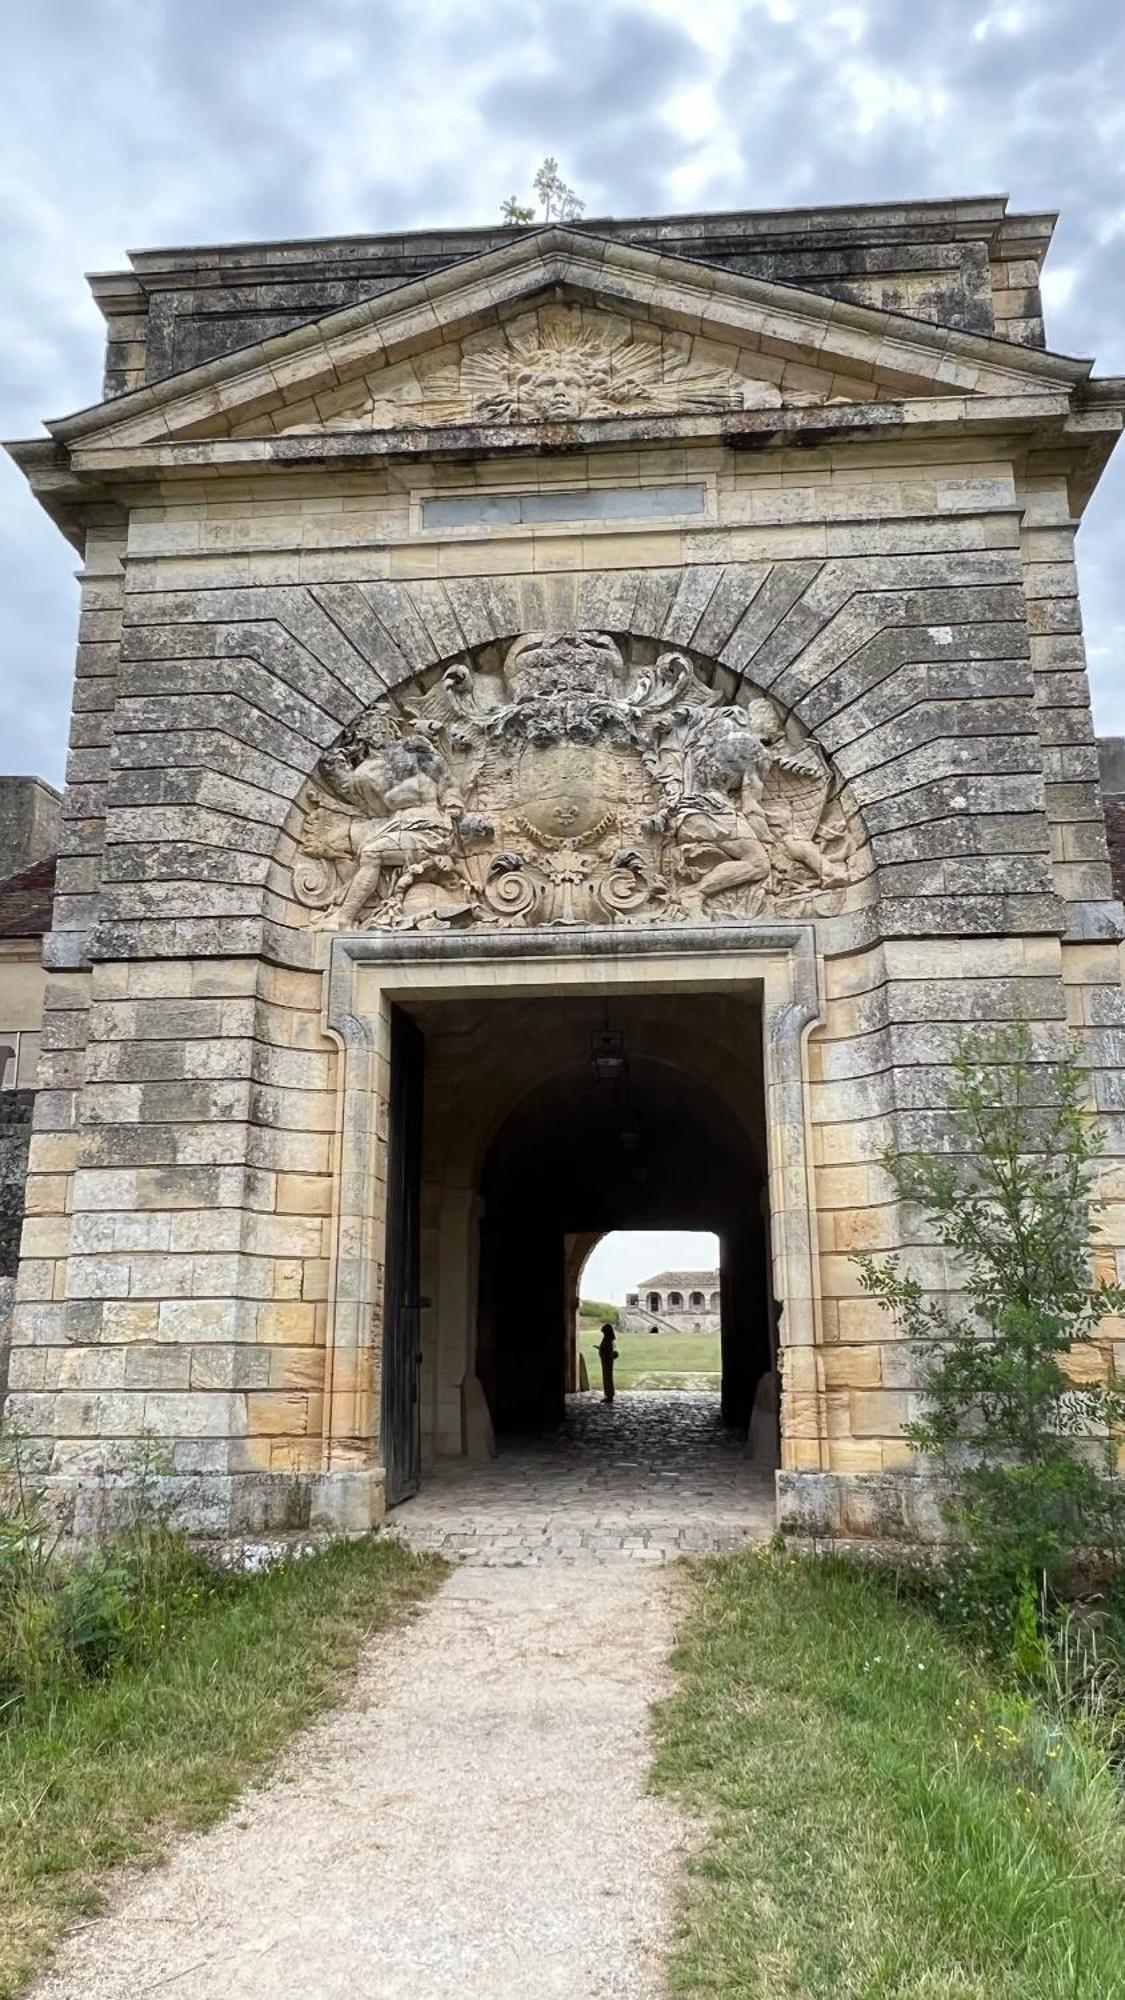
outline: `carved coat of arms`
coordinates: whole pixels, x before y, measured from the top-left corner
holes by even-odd
[[[636,921],[731,921],[771,913],[825,913],[838,906],[851,875],[852,839],[828,761],[766,695],[749,691],[733,702],[709,684],[688,654],[672,650],[647,661],[632,659],[606,632],[525,633],[497,664],[456,662],[431,687],[387,698],[364,713],[320,764],[309,793],[292,881],[297,898],[334,928],[393,928],[444,925],[584,925]]]

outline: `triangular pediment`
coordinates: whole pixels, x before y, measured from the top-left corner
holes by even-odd
[[[278,407],[270,414],[274,433],[342,432],[456,425],[556,424],[599,417],[733,411],[819,403],[861,396],[864,385],[816,367],[670,327],[648,317],[631,319],[563,298],[502,316],[494,326],[440,342],[409,359],[379,367],[294,406]],[[260,416],[232,429],[232,437],[261,435]]]
[[[1088,364],[716,269],[578,232],[552,227],[352,307],[50,425],[60,444],[105,447],[343,432],[548,425],[602,417],[684,414],[985,394],[1066,393],[1089,375]]]

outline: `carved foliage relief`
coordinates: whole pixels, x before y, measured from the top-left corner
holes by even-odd
[[[293,875],[294,893],[318,924],[341,929],[733,921],[771,914],[827,914],[839,908],[853,872],[853,841],[830,766],[816,744],[765,694],[742,687],[736,699],[709,683],[691,657],[592,631],[523,634],[506,650],[456,662],[428,687],[400,691],[365,711],[323,759],[308,790]]]

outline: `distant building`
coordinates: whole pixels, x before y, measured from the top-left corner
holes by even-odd
[[[698,1331],[717,1332],[720,1328],[720,1281],[718,1269],[702,1270],[665,1270],[642,1281],[636,1290],[628,1293],[621,1316],[621,1327],[628,1331],[641,1331],[655,1327],[662,1331]]]

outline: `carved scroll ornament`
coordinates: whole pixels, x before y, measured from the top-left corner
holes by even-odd
[[[851,876],[852,840],[824,754],[762,693],[732,701],[706,682],[688,655],[674,650],[633,664],[608,633],[523,634],[496,667],[457,661],[429,688],[369,708],[322,761],[310,790],[293,875],[294,895],[325,925],[343,929],[463,925],[512,926],[743,920],[760,915],[825,913],[838,907]]]

